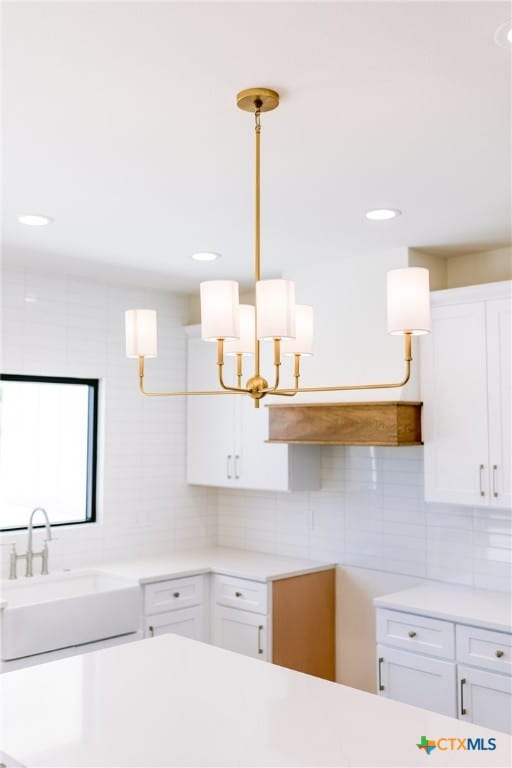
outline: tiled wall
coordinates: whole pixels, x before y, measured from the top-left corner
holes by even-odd
[[[57,529],[58,540],[50,545],[51,566],[62,567],[142,555],[176,548],[209,545],[215,538],[215,518],[210,490],[188,487],[185,482],[185,407],[182,399],[144,399],[137,392],[137,362],[124,356],[124,309],[140,306],[158,309],[160,357],[157,361],[147,361],[149,386],[183,388],[185,384],[185,342],[183,330],[187,308],[185,299],[169,293],[117,287],[102,283],[40,273],[7,270],[3,277],[2,371],[13,373],[97,377],[101,379],[102,395],[100,428],[103,475],[100,479],[100,524]],[[2,541],[19,541],[18,551],[23,551],[26,535],[2,534]]]
[[[511,590],[512,510],[496,510],[437,504],[426,504],[423,499],[423,459],[421,447],[398,448],[322,447],[322,491],[285,494],[226,490],[218,493],[218,543],[224,545],[334,561],[342,564],[419,577],[506,591]]]

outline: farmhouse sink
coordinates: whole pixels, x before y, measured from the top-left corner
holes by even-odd
[[[137,583],[112,576],[96,570],[77,570],[1,583],[1,600],[4,607],[1,612],[1,660],[8,660],[82,644],[133,632],[139,628],[140,610],[140,589]]]

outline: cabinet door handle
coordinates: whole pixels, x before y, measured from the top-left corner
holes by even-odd
[[[148,628],[150,633],[150,636],[153,637],[154,637],[154,628],[151,624]]]
[[[234,475],[235,479],[239,479],[238,465],[238,461],[240,458],[240,457],[237,453],[234,457]]]
[[[232,456],[230,453],[226,458],[226,471],[227,479],[232,479],[231,464]]]
[[[461,715],[465,715],[467,714],[467,710],[464,706],[464,697],[463,699],[464,691],[464,686],[466,683],[466,678],[461,678],[460,683],[460,706],[461,708],[460,713]]]
[[[496,483],[496,472],[498,468],[498,464],[494,464],[492,467],[492,492],[494,497],[498,497],[498,493],[496,489],[497,488]]]
[[[410,630],[408,633],[409,638],[413,638],[416,637],[417,634],[416,631]]]
[[[263,625],[259,625],[258,628],[258,654],[263,654],[263,650],[261,640],[261,634],[264,628]]]
[[[481,497],[485,496],[485,491],[483,490],[482,481],[482,473],[485,467],[484,464],[480,464],[479,467],[479,485],[480,495]]]
[[[243,593],[242,593],[238,591],[236,591],[235,594],[236,597],[238,598],[243,596]]]
[[[378,662],[378,687],[379,691],[383,691],[385,689],[383,683],[382,685],[381,666],[384,661],[384,657],[379,657]]]
[[[180,592],[178,591],[176,592],[174,592],[173,595],[174,598],[179,598],[180,596]]]
[[[502,658],[504,655],[504,651],[502,650],[496,650],[495,655],[498,658]]]

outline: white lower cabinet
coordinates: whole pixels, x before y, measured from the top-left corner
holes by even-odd
[[[462,665],[458,665],[459,718],[475,724],[509,733],[512,726],[512,677]]]
[[[167,633],[174,633],[193,639],[211,643],[224,649],[330,680],[335,680],[335,570],[331,568],[272,581],[243,578],[221,573],[201,574],[153,582],[144,586],[144,601],[143,632],[145,639]]]
[[[212,625],[212,643],[216,646],[265,661],[269,660],[267,630],[268,624],[266,616],[252,613],[247,611],[219,606],[215,606]]]
[[[211,585],[211,642],[217,646],[265,661],[271,661],[269,649],[269,634],[268,630],[270,623],[268,594],[269,588],[268,583],[242,579],[222,574],[213,574]]]
[[[447,621],[443,619],[379,607],[376,616],[377,638],[377,690],[380,695],[409,704],[454,717],[495,730],[509,732],[512,725],[512,678],[511,673],[512,637],[509,633]]]
[[[194,576],[155,582],[144,587],[144,603],[143,632],[145,639],[167,633],[173,633],[197,640],[204,641],[208,640],[206,613],[207,609],[207,602],[204,596],[208,588],[203,575]]]
[[[457,715],[456,688],[456,668],[455,663],[395,649],[384,646],[377,646],[378,657],[379,693],[386,697],[453,717]]]

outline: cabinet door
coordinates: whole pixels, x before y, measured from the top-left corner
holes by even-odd
[[[512,399],[511,386],[511,357],[512,341],[511,326],[512,320],[510,299],[488,301],[486,306],[487,318],[487,354],[489,405],[489,462],[491,478],[490,489],[490,500],[492,506],[510,507],[512,503],[511,484],[511,468],[512,464],[511,443],[511,423],[512,419],[511,404]]]
[[[451,306],[434,307],[432,314],[432,333],[422,340],[421,366],[423,410],[423,428],[425,471],[425,497],[427,501],[440,501],[472,505],[489,505],[489,478],[485,307],[482,301]]]
[[[449,716],[456,717],[456,672],[454,663],[444,661],[390,648],[386,646],[377,646],[377,658],[378,690],[381,695],[404,703],[423,708]]]
[[[230,486],[234,485],[235,465],[235,409],[237,396],[222,395],[188,396],[187,401],[187,483],[214,486]],[[191,390],[219,390],[216,378],[216,345],[194,337],[188,340],[188,361],[187,388]]]
[[[215,605],[213,609],[212,634],[212,644],[225,649],[263,660],[268,660],[267,621],[265,616],[252,614],[248,612]]]
[[[205,640],[204,632],[203,611],[201,607],[197,607],[178,610],[147,617],[144,618],[144,637],[146,638],[168,633],[173,633],[193,639],[202,641]]]
[[[512,677],[464,666],[458,665],[458,686],[459,696],[458,717],[469,722],[495,730],[503,731],[509,733],[512,726]]]

